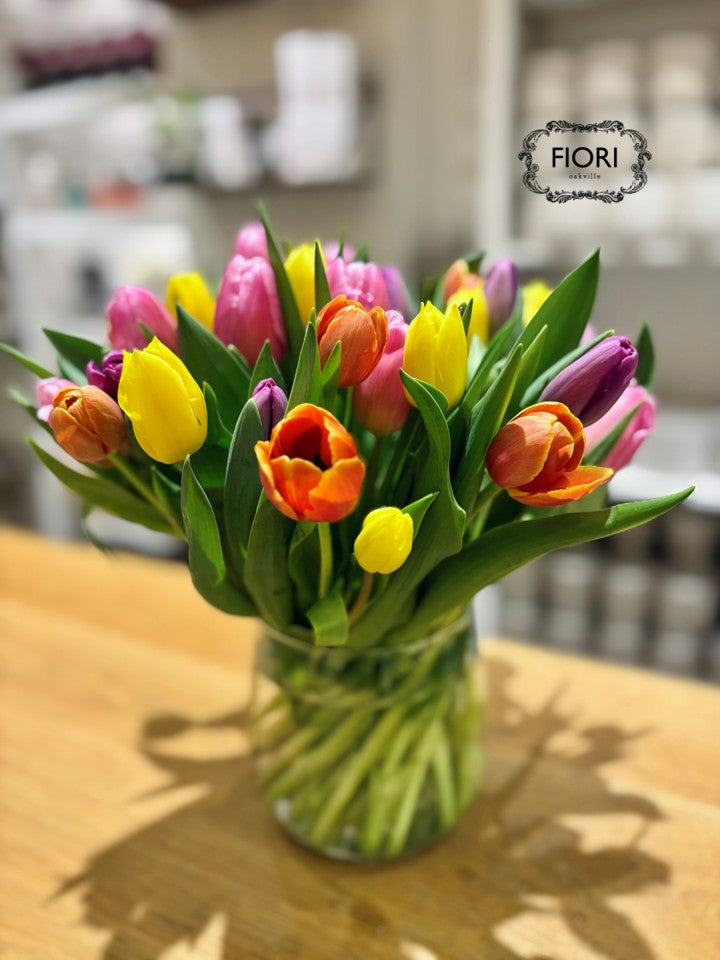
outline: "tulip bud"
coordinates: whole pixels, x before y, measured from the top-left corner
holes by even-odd
[[[655,398],[643,387],[633,382],[610,409],[607,413],[585,430],[586,444],[589,450],[598,443],[627,415],[639,404],[639,408],[629,422],[612,450],[602,462],[602,466],[618,471],[629,463],[637,450],[652,432],[657,404]]]
[[[386,347],[375,368],[355,389],[353,404],[354,412],[359,421],[374,434],[382,436],[389,435],[403,426],[411,410],[399,374],[403,361],[404,348],[408,327],[401,315],[395,311],[387,311],[388,337]]]
[[[202,276],[196,272],[172,275],[168,281],[166,294],[168,310],[175,316],[178,304],[192,317],[212,332],[213,327],[215,308],[215,300],[209,290]]]
[[[468,304],[472,301],[472,310],[467,332],[467,342],[469,347],[473,337],[477,336],[482,344],[486,344],[489,338],[489,315],[487,303],[482,285],[478,284],[474,287],[468,288],[461,287],[447,299],[446,309],[455,306],[459,308],[463,303]]]
[[[448,269],[445,274],[443,281],[443,297],[446,303],[452,295],[462,288],[468,289],[484,285],[485,279],[476,273],[469,270],[467,261],[463,259],[458,259]]]
[[[414,530],[412,518],[396,507],[381,507],[370,512],[363,521],[362,528],[354,543],[354,551],[356,559],[361,568],[370,573],[390,574],[400,568],[407,559],[412,549]]]
[[[508,492],[513,499],[528,506],[550,507],[573,502],[587,495],[612,476],[612,469],[592,466],[580,466],[585,446],[585,441],[582,423],[561,403],[546,402],[536,404],[523,410],[501,429],[491,443],[486,456],[486,467],[493,481]]]
[[[328,264],[326,274],[331,297],[343,296],[358,303],[368,311],[377,306],[385,310],[390,308],[390,300],[382,270],[376,264],[359,261],[348,263],[343,259],[338,258]]]
[[[554,401],[565,404],[585,425],[591,424],[604,415],[615,403],[624,391],[635,373],[638,361],[637,350],[629,339],[618,335],[603,340],[559,373],[543,390],[540,400]]]
[[[439,389],[447,399],[449,407],[455,406],[463,395],[467,376],[467,341],[461,317],[457,306],[451,306],[445,314],[430,302],[421,305],[420,311],[409,326],[404,349],[403,368],[410,375]],[[408,396],[410,403],[415,402]]]
[[[124,418],[118,404],[103,391],[93,385],[65,387],[56,394],[48,421],[57,442],[63,450],[80,462],[98,463],[104,460],[108,454],[118,451],[124,446],[127,436]]]
[[[167,464],[177,462],[201,447],[207,435],[207,409],[202,391],[180,359],[155,338],[144,350],[135,350],[124,355],[123,368],[118,390],[118,403],[132,423],[136,439],[143,450],[153,459]]]
[[[487,301],[491,328],[495,329],[504,323],[510,316],[513,310],[518,290],[518,283],[517,270],[514,263],[508,259],[500,259],[490,270],[485,281],[484,290]]]
[[[251,221],[242,225],[236,236],[234,250],[235,254],[239,254],[247,259],[254,257],[259,257],[265,260],[269,259],[268,255],[267,240],[263,225],[257,221]]]
[[[315,259],[314,245],[302,244],[292,249],[286,259],[284,265],[303,325],[307,325],[311,312],[315,305],[314,265]]]
[[[522,323],[523,327],[527,326],[553,291],[543,280],[533,280],[522,287],[523,304],[522,305]]]
[[[384,310],[377,306],[368,311],[358,303],[343,296],[337,296],[322,308],[317,317],[317,332],[321,366],[325,366],[337,342],[342,342],[339,382],[341,388],[357,385],[365,379],[377,365],[386,347],[388,333],[387,318]]]
[[[247,259],[237,254],[230,261],[223,276],[217,302],[214,331],[217,337],[226,344],[234,344],[253,366],[267,339],[273,356],[278,363],[283,359],[287,345],[287,340],[273,271],[268,261],[258,257]]]
[[[283,419],[287,406],[288,400],[284,392],[271,377],[259,382],[253,391],[251,397],[255,401],[262,424],[265,440],[269,439],[272,430],[279,421]]]
[[[146,335],[139,326],[140,322],[173,351],[178,351],[177,324],[175,320],[147,289],[125,285],[118,288],[106,309],[106,315],[109,321],[108,339],[115,350],[129,350],[145,347],[147,340]]]
[[[100,367],[95,361],[89,361],[86,367],[86,374],[88,383],[101,389],[113,399],[117,401],[117,391],[122,369],[123,355],[121,350],[114,350],[104,356]]]
[[[397,267],[390,265],[382,268],[383,277],[387,291],[390,310],[391,309],[398,312],[405,318],[410,317],[410,301],[408,291],[401,274]]]
[[[38,406],[36,415],[38,419],[44,422],[48,422],[50,414],[53,408],[53,401],[55,397],[63,388],[76,386],[73,382],[65,379],[54,377],[49,377],[39,381],[36,386],[36,391]]]

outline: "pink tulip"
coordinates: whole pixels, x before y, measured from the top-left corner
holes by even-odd
[[[603,461],[602,466],[610,467],[616,471],[627,465],[637,450],[653,430],[657,401],[647,390],[633,381],[607,413],[601,418],[585,429],[586,449],[589,450],[601,440],[635,407],[639,404],[639,408],[626,427],[612,451]]]
[[[38,405],[37,416],[40,421],[48,422],[50,414],[53,408],[53,401],[56,395],[64,388],[75,386],[75,384],[68,380],[56,377],[49,377],[38,382],[36,386],[36,392]]]
[[[396,311],[391,310],[387,312],[388,328],[388,336],[386,348],[376,366],[366,379],[356,385],[354,395],[354,413],[365,427],[375,434],[383,436],[391,434],[403,426],[411,410],[398,372],[402,366],[405,341],[408,327],[401,315]]]
[[[268,252],[266,235],[263,225],[257,221],[249,221],[242,225],[236,236],[234,249],[235,253],[247,258],[258,257],[268,261]]]
[[[225,271],[218,296],[215,318],[214,332],[223,343],[235,345],[251,365],[255,363],[265,341],[269,341],[272,354],[277,363],[282,360],[287,346],[287,341],[273,271],[268,261],[258,257],[246,258],[236,254],[230,261]]]
[[[327,264],[326,272],[331,298],[342,295],[361,304],[368,311],[374,307],[379,306],[386,310],[390,309],[390,300],[382,270],[376,264],[357,261],[348,263],[343,259],[336,258]]]
[[[165,307],[160,304],[150,291],[140,287],[130,286],[119,286],[105,311],[109,322],[108,337],[114,349],[123,350],[143,349],[147,344],[147,337],[140,327],[140,323],[144,324],[153,334],[174,352],[178,352],[178,341],[177,324]]]

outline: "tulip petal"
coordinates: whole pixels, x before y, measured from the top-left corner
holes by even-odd
[[[555,419],[553,415],[543,410],[536,413],[520,416],[509,421],[492,442],[488,450],[486,461],[490,475],[497,484],[504,488],[515,488],[530,483],[541,471],[545,463],[553,438],[552,424]]]
[[[312,507],[306,518],[320,522],[326,521],[333,522],[341,519],[351,512],[357,502],[365,473],[365,466],[358,457],[340,460],[329,470],[323,473],[319,483],[309,494]]]
[[[269,459],[270,441],[260,441],[255,444],[254,450],[258,461],[260,479],[264,491],[268,499],[277,510],[289,518],[297,521],[303,518],[289,505],[285,502],[277,489],[273,467]]]
[[[597,487],[606,482],[612,477],[614,471],[608,468],[589,466],[582,466],[573,471],[562,474],[557,482],[557,486],[550,490],[531,492],[521,489],[508,489],[508,494],[514,499],[527,506],[552,507],[577,501],[594,491]]]

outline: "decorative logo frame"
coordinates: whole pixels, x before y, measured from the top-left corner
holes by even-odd
[[[525,171],[522,178],[524,185],[534,193],[544,195],[549,202],[563,204],[571,200],[582,199],[595,199],[607,204],[621,202],[627,195],[636,193],[644,187],[647,181],[647,174],[644,169],[645,162],[652,159],[652,155],[647,148],[646,138],[636,130],[624,127],[622,122],[608,120],[596,123],[583,124],[561,121],[548,121],[545,127],[533,130],[522,140],[522,148],[517,157],[525,162]],[[624,186],[614,190],[554,190],[537,182],[539,164],[534,162],[533,154],[541,137],[548,136],[552,133],[595,133],[618,133],[622,136],[630,137],[633,147],[637,154],[637,161],[630,166],[633,176],[630,186]]]

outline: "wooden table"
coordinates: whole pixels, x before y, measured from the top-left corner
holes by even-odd
[[[124,556],[105,557],[86,545],[61,545],[7,530],[0,532],[2,679],[0,726],[0,957],[4,960],[504,960],[517,957],[538,960],[717,960],[720,955],[720,755],[720,694],[717,689],[555,654],[509,642],[485,643],[491,698],[487,790],[448,839],[417,857],[385,866],[354,866],[325,861],[287,841],[254,790],[244,719],[255,625],[211,610],[194,594],[184,567]]]

